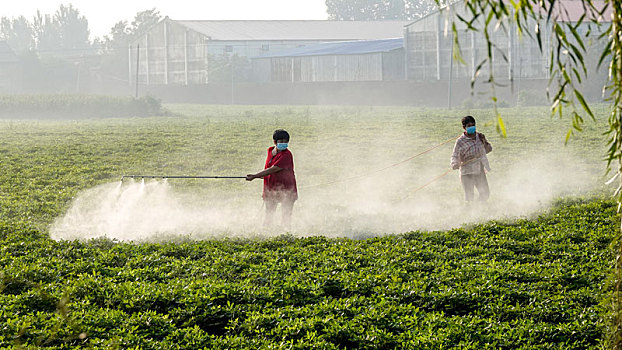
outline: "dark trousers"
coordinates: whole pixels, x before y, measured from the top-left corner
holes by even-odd
[[[465,196],[465,200],[469,202],[474,200],[474,188],[477,188],[479,195],[479,201],[486,201],[489,196],[489,188],[486,175],[483,171],[478,174],[473,174],[461,175],[461,182],[464,190]]]
[[[275,213],[277,206],[279,202],[281,203],[282,217],[281,225],[286,229],[290,227],[292,213],[295,199],[289,198],[285,198],[281,201],[274,199],[264,199],[265,207],[265,213],[264,226],[271,226],[273,223],[273,217]]]

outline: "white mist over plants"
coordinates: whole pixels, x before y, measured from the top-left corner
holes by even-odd
[[[580,161],[576,154],[559,139],[545,143],[547,147],[526,147],[519,152],[514,149],[510,153],[499,139],[493,140],[493,152],[489,154],[492,170],[488,175],[491,192],[489,202],[465,204],[457,170],[421,189],[417,189],[448,169],[453,142],[412,160],[381,171],[376,171],[424,150],[404,138],[391,144],[381,135],[377,139],[367,139],[364,146],[341,141],[331,146],[292,141],[290,145],[294,156],[300,199],[295,203],[291,227],[264,227],[260,180],[237,185],[237,190],[218,189],[214,181],[245,181],[241,180],[201,180],[204,191],[184,187],[184,180],[128,180],[100,185],[79,193],[64,216],[57,219],[50,229],[53,239],[87,239],[99,237],[136,241],[153,241],[234,237],[266,237],[288,233],[298,236],[322,235],[332,237],[366,238],[380,235],[420,230],[441,230],[492,219],[504,220],[536,215],[561,196],[583,194],[593,190],[601,184],[605,164]],[[444,141],[446,137],[424,143],[429,147]],[[248,173],[260,170],[263,159],[257,159],[257,168],[249,169]],[[280,223],[280,207],[275,216],[275,223]]]

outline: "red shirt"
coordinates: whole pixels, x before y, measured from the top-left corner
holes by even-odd
[[[282,169],[278,172],[268,175],[264,177],[263,198],[266,199],[267,197],[277,199],[281,199],[285,196],[292,200],[298,199],[296,181],[294,171],[294,166],[292,153],[288,149],[278,152],[273,157],[272,153],[274,146],[268,148],[268,152],[264,170],[274,166],[276,166]]]

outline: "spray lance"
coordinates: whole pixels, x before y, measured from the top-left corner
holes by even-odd
[[[177,176],[155,175],[122,175],[121,182],[126,178],[143,178],[141,179],[147,178],[156,179],[154,178],[169,179],[245,179],[245,176]]]

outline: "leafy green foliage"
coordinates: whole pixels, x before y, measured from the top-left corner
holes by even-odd
[[[531,221],[497,222],[444,232],[417,232],[364,240],[279,237],[262,241],[230,240],[159,244],[127,244],[100,239],[87,242],[55,242],[39,234],[37,238],[23,240],[34,233],[26,228],[0,227],[5,233],[0,240],[0,265],[3,272],[0,287],[0,346],[9,347],[17,344],[47,348],[87,347],[196,348],[254,348],[265,346],[280,348],[470,348],[529,348],[538,346],[563,349],[595,349],[604,335],[601,303],[608,292],[606,281],[614,254],[609,245],[616,236],[615,207],[610,200],[561,204],[550,213]]]

